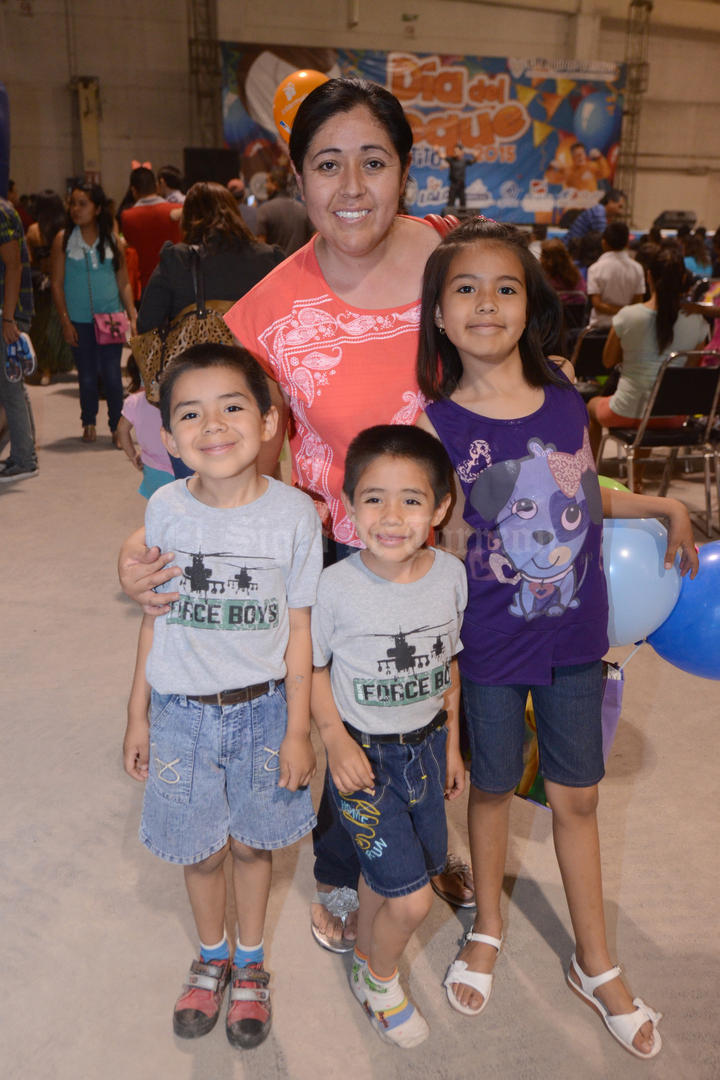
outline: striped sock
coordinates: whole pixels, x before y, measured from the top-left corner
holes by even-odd
[[[368,957],[356,947],[354,948],[352,963],[349,980],[351,988],[354,994],[363,1005],[365,1001],[365,985],[364,976],[367,969],[368,961]]]
[[[428,1025],[417,1009],[410,1003],[400,984],[397,970],[388,978],[383,978],[376,975],[368,965],[364,976],[365,988],[365,1000],[364,1005],[369,1014],[374,1027],[383,1038],[403,1048],[409,1048],[417,1045],[425,1040],[429,1033]]]
[[[213,946],[208,946],[200,941],[200,955],[203,963],[209,963],[214,960],[225,960],[229,958],[229,945],[225,934],[221,941]]]
[[[262,966],[264,959],[264,939],[259,944],[253,947],[246,947],[237,940],[235,953],[233,959],[233,964],[237,967],[244,967],[254,963]]]

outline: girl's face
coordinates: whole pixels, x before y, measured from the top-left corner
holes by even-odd
[[[302,175],[298,180],[310,219],[327,245],[335,251],[357,257],[371,253],[388,234],[398,210],[398,204],[409,166],[402,165],[389,134],[366,107],[359,106],[332,117],[321,126],[310,143],[303,162]]]
[[[527,298],[524,270],[518,256],[505,245],[492,241],[482,241],[463,247],[451,261],[435,313],[435,324],[444,330],[457,349],[464,367],[474,361],[497,364],[511,358],[519,358],[518,342],[526,326]]]
[[[81,227],[92,224],[95,220],[100,212],[100,208],[93,203],[86,193],[80,190],[76,189],[71,194],[69,206],[70,215],[74,224]]]

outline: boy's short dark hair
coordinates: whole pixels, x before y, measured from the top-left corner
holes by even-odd
[[[401,425],[377,425],[361,431],[351,442],[346,455],[343,490],[348,499],[353,503],[357,484],[363,472],[377,458],[385,455],[409,459],[425,469],[433,492],[436,506],[451,492],[453,468],[445,448],[435,437],[416,427]]]
[[[262,416],[266,415],[272,404],[267,378],[261,366],[248,350],[242,347],[208,342],[191,346],[178,355],[164,370],[160,378],[159,403],[163,427],[170,432],[171,416],[171,402],[173,388],[179,378],[188,371],[218,367],[225,367],[235,369],[243,375]]]
[[[629,230],[627,224],[618,220],[607,225],[603,232],[602,237],[609,249],[614,251],[618,251],[622,250],[628,246],[629,238]]]

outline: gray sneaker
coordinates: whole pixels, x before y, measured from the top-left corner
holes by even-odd
[[[19,481],[39,475],[39,470],[37,466],[27,468],[11,463],[4,463],[0,464],[0,483]]]

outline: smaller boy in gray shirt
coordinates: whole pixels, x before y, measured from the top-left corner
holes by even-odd
[[[134,779],[146,782],[140,838],[160,858],[182,865],[201,949],[174,1009],[174,1032],[191,1039],[209,1032],[217,1021],[226,984],[232,983],[225,1031],[232,1046],[253,1047],[267,1036],[271,1021],[268,973],[264,970],[263,930],[270,883],[272,849],[290,845],[311,830],[316,821],[307,786],[316,769],[309,720],[311,661],[310,615],[322,563],[319,517],[309,496],[260,474],[257,459],[263,445],[275,435],[278,419],[263,370],[245,349],[206,343],[188,348],[163,374],[160,395],[163,440],[169,452],[195,471],[194,475],[159,489],[149,501],[146,514],[146,543],[175,552],[183,572],[168,614],[143,617],[124,746],[125,769]],[[224,926],[226,888],[223,863],[230,850],[238,936],[232,963]],[[170,593],[176,588],[171,580],[161,589]]]
[[[342,500],[365,548],[323,571],[312,616],[314,662],[312,711],[327,750],[332,792],[342,823],[354,841],[361,867],[358,933],[350,984],[381,1038],[407,1049],[425,1040],[429,1027],[399,984],[397,964],[412,933],[424,919],[432,901],[430,878],[443,870],[448,850],[444,800],[460,796],[466,782],[458,731],[459,679],[455,658],[467,593],[465,567],[455,556],[425,545],[430,531],[441,523],[450,505],[452,466],[440,442],[419,428],[387,424],[362,431],[348,447]]]

